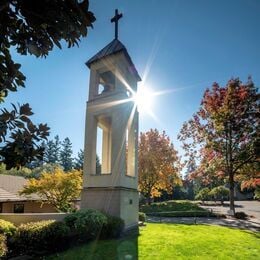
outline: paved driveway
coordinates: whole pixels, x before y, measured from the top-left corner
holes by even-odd
[[[246,213],[247,215],[252,216],[251,220],[256,222],[260,223],[260,201],[236,201],[235,204],[236,212],[242,211]],[[203,206],[203,207],[211,209],[216,212],[226,214],[229,209],[229,203],[227,202],[226,201],[224,206]]]

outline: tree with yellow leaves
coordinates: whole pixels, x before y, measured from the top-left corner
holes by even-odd
[[[73,201],[79,198],[82,186],[82,171],[73,170],[69,172],[64,173],[63,169],[55,168],[53,172],[47,172],[43,173],[39,179],[29,179],[28,183],[20,193],[20,194],[25,195],[37,194],[41,198],[43,203],[47,203],[53,205],[58,211],[65,212],[70,212],[73,208]]]
[[[141,133],[140,135],[138,155],[139,171],[138,169],[139,177],[139,188],[140,192],[144,195],[149,203],[151,202],[151,198],[160,196],[162,191],[166,191],[167,193],[171,193],[175,184],[181,184],[180,171],[180,160],[174,147],[169,138],[164,131],[161,135],[157,129],[152,129],[145,133]]]

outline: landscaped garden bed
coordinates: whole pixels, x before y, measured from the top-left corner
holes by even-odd
[[[217,216],[208,210],[199,206],[198,204],[188,201],[168,201],[164,202],[161,202],[153,203],[150,205],[142,205],[139,210],[145,213],[149,216],[166,217],[204,217]]]

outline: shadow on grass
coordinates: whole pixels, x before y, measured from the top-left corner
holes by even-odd
[[[67,251],[60,253],[44,258],[49,260],[52,259],[60,259],[67,260],[65,259],[90,260],[123,259],[135,260],[138,259],[138,235],[132,234],[125,236],[120,239],[106,240],[97,240],[83,244],[72,247]]]
[[[260,239],[260,232],[251,232],[247,230],[243,230],[244,233],[245,231],[245,233],[253,235],[255,238]]]

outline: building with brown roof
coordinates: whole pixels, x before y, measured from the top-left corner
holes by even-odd
[[[28,196],[23,196],[19,195],[19,193],[27,182],[25,178],[19,176],[5,175],[0,174],[0,213],[48,213],[57,212],[57,210],[52,206],[48,204],[43,204],[41,199],[35,194]]]

